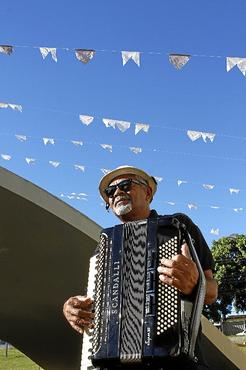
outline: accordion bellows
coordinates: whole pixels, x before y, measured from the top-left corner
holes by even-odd
[[[191,239],[184,226],[175,218],[162,216],[158,218],[132,222],[127,223],[103,230],[97,252],[91,259],[87,295],[93,296],[95,312],[94,328],[84,334],[82,355],[81,370],[98,369],[110,369],[131,368],[132,364],[143,364],[147,366],[162,365],[171,358],[182,356],[195,360],[194,350],[205,293],[205,279]],[[182,296],[176,288],[160,282],[157,268],[162,258],[170,258],[179,253],[184,239],[190,248],[193,259],[197,264],[200,275],[196,296],[192,300]],[[157,236],[161,228],[164,233],[163,242],[159,245]]]

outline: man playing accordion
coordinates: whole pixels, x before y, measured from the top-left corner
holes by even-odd
[[[121,166],[106,174],[101,180],[99,186],[100,193],[106,203],[106,209],[110,208],[120,221],[123,223],[154,218],[158,217],[156,210],[150,210],[150,204],[157,189],[157,184],[154,177],[150,176],[144,170],[129,166]],[[159,279],[162,284],[174,287],[184,296],[192,296],[198,283],[199,273],[196,264],[191,257],[187,243],[183,243],[181,247],[181,253],[175,255],[171,258],[162,258],[157,269],[159,275]],[[217,294],[217,284],[213,277],[212,271],[214,266],[213,259],[209,248],[202,234],[199,229],[186,214],[177,213],[172,216],[185,226],[191,237],[206,280],[205,298],[203,303],[210,304],[216,300]],[[94,315],[93,310],[93,301],[91,297],[81,296],[70,297],[65,303],[63,310],[65,316],[72,328],[81,334],[87,329],[92,327]],[[173,360],[173,364],[166,366],[163,359],[163,369],[204,369],[208,368],[202,352],[201,343],[201,331],[200,329],[196,340],[195,353],[197,361],[186,365],[182,358]],[[144,367],[136,364],[130,366],[130,369],[144,369]],[[156,238],[161,241],[162,239],[161,230]]]

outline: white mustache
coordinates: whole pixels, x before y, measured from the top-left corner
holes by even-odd
[[[130,196],[126,195],[122,196],[117,196],[114,201],[114,205],[115,205],[119,202],[124,200],[128,200],[131,201],[131,200]]]

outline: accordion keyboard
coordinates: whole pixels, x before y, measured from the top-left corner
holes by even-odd
[[[95,369],[95,368],[92,364],[90,357],[91,357],[92,348],[92,344],[91,340],[92,336],[92,330],[89,330],[84,332],[83,337],[82,352],[81,363],[81,370],[88,370]],[[93,297],[94,293],[95,278],[96,264],[96,256],[94,256],[90,258],[89,273],[87,291],[87,296],[89,297]]]
[[[178,308],[177,310],[178,302],[178,291],[175,287],[160,283],[159,281],[158,286],[158,294],[157,317],[157,335],[160,335],[167,331],[171,328],[178,323]],[[175,235],[174,237],[170,239],[159,247],[159,264],[161,260],[163,258],[170,259],[178,253],[178,239]]]

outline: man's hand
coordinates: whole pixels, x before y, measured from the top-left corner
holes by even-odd
[[[63,312],[65,316],[69,323],[72,327],[74,329],[81,334],[86,330],[87,330],[92,327],[92,320],[94,316],[92,312],[92,308],[93,300],[90,298],[85,296],[81,296],[77,295],[79,296],[72,297],[67,300],[64,304],[63,308]]]
[[[199,275],[196,264],[192,260],[189,251],[188,245],[186,243],[181,246],[181,254],[176,255],[171,259],[167,259],[163,258],[161,261],[161,265],[158,267],[159,277],[161,282],[175,287],[181,292],[186,295],[191,294],[198,281]]]

